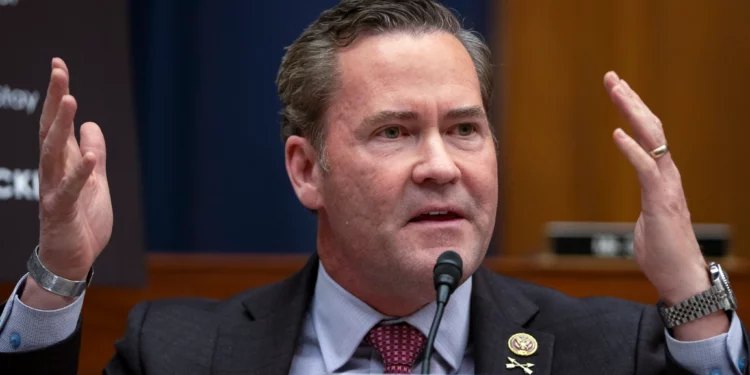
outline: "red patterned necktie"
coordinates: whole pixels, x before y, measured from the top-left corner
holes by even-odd
[[[389,374],[410,374],[414,364],[419,355],[423,352],[427,341],[425,336],[414,327],[406,323],[400,323],[391,325],[379,325],[370,330],[367,336],[367,342],[382,356],[385,367],[384,373]]]

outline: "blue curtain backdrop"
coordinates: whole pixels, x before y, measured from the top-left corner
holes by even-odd
[[[191,0],[131,0],[133,58],[135,77],[135,95],[142,162],[145,229],[148,250],[153,251],[293,253],[314,252],[316,220],[296,199],[286,175],[283,158],[283,146],[279,134],[279,103],[274,82],[284,47],[289,45],[322,11],[336,4],[337,0],[228,1]],[[465,26],[481,33],[487,37],[490,0],[445,0],[444,4],[461,14]]]

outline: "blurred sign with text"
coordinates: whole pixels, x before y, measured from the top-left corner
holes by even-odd
[[[602,258],[628,258],[633,256],[634,246],[634,232],[635,223],[580,222],[549,222],[546,230],[550,248],[555,255],[585,255]],[[730,229],[728,225],[722,224],[694,224],[693,228],[699,244],[705,257],[722,257],[728,255],[730,239]]]

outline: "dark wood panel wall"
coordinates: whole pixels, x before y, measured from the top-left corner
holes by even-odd
[[[747,90],[750,85],[750,42],[750,2],[738,0],[716,2],[627,0],[610,1],[582,0],[551,2],[505,0],[496,2],[497,35],[494,39],[500,77],[495,121],[501,126],[502,176],[501,246],[505,254],[525,254],[545,251],[544,226],[547,221],[636,221],[640,209],[639,186],[634,172],[610,139],[615,127],[628,128],[602,88],[602,77],[607,70],[615,70],[631,85],[662,120],[673,155],[680,169],[694,222],[730,224],[733,232],[733,250],[736,255],[750,256],[750,146],[750,115]]]

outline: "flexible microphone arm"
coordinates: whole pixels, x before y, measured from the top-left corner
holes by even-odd
[[[422,364],[422,374],[429,374],[430,370],[430,364],[435,340],[445,307],[451,295],[457,287],[461,279],[462,273],[462,261],[460,255],[453,251],[449,250],[442,253],[438,258],[435,266],[433,270],[433,278],[436,290],[437,309],[431,326],[426,345],[424,358]]]

